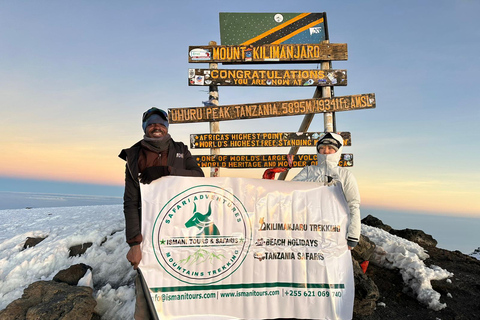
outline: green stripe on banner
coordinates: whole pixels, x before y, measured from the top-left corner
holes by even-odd
[[[216,285],[183,286],[179,287],[167,287],[149,288],[153,292],[165,292],[188,291],[212,290],[233,289],[247,289],[270,288],[274,287],[287,288],[294,288],[331,289],[344,289],[346,285],[342,284],[315,284],[295,283],[276,282],[272,283],[250,283],[238,284]]]

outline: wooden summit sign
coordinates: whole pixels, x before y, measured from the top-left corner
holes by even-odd
[[[338,60],[348,60],[347,48],[347,44],[335,44],[323,43],[321,44],[290,44],[282,45],[278,44],[255,46],[189,46],[189,63],[262,63],[277,62],[286,63],[293,62],[297,63],[302,62],[312,62]]]
[[[277,147],[310,146],[315,146],[317,141],[325,133],[321,132],[266,132],[262,133],[232,133],[200,134],[190,134],[190,149],[209,148],[226,148],[249,147]],[[350,132],[339,132],[344,141],[344,146],[351,146],[351,136]]]
[[[286,154],[269,154],[265,155],[202,155],[194,156],[197,162],[200,167],[213,167],[234,168],[236,169],[241,168],[262,168],[285,167],[289,167],[287,156]],[[317,164],[317,154],[297,154],[293,156],[293,167],[303,167]],[[342,154],[339,162],[339,166],[344,167],[353,167],[353,154]]]
[[[284,116],[301,115],[328,112],[333,112],[375,108],[376,104],[375,99],[375,93],[357,95],[315,99],[282,101],[237,105],[211,106],[184,108],[169,108],[169,123],[180,123],[203,122],[245,119]]]
[[[312,86],[347,86],[347,70],[321,70],[317,69],[311,70],[266,70],[232,69],[189,69],[189,86],[196,86],[198,85],[203,86],[217,85],[226,86],[301,86],[305,87]]]

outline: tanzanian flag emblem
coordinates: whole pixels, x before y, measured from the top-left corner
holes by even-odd
[[[326,19],[326,12],[321,13],[220,13],[220,23],[221,45],[249,45],[258,46],[268,44],[317,44],[324,40],[328,40],[328,33]]]

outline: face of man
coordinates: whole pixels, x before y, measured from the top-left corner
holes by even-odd
[[[146,136],[152,138],[160,138],[164,136],[168,133],[168,129],[164,126],[160,124],[156,123],[149,125],[146,129]]]
[[[327,145],[320,145],[319,149],[319,153],[322,154],[332,154],[336,153],[336,150],[334,148]]]

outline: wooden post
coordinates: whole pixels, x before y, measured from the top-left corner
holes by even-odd
[[[330,112],[328,113],[324,113],[324,132],[334,132],[335,129],[334,112]],[[332,96],[332,87],[328,86],[326,87],[322,87],[322,97],[327,98],[331,98]],[[331,61],[323,61],[321,64],[321,69],[330,69],[331,67]],[[329,40],[325,40],[324,42],[329,43]]]
[[[219,98],[218,87],[215,85],[210,85],[209,88],[209,102],[217,106],[219,105]],[[211,121],[210,124],[210,133],[220,133],[219,121]],[[220,167],[212,167],[210,173],[210,177],[218,177],[220,173]],[[215,156],[220,154],[220,148],[210,148],[210,154]],[[218,63],[209,63],[209,69],[218,69]],[[218,44],[214,41],[210,41],[209,44],[211,46],[215,46]]]
[[[325,132],[333,132],[335,127],[334,120],[334,112],[324,113],[324,128]],[[331,86],[321,87],[321,88],[317,86],[313,98],[320,98],[331,97]],[[301,132],[306,132],[308,129],[313,119],[314,114],[305,115],[303,120],[298,131]],[[321,70],[327,70],[331,68],[331,61],[323,61],[321,64]],[[280,173],[278,180],[285,180],[285,179],[289,171],[285,171]],[[298,153],[299,147],[291,147],[289,154],[294,155]],[[321,43],[329,43],[329,40],[326,40]]]

